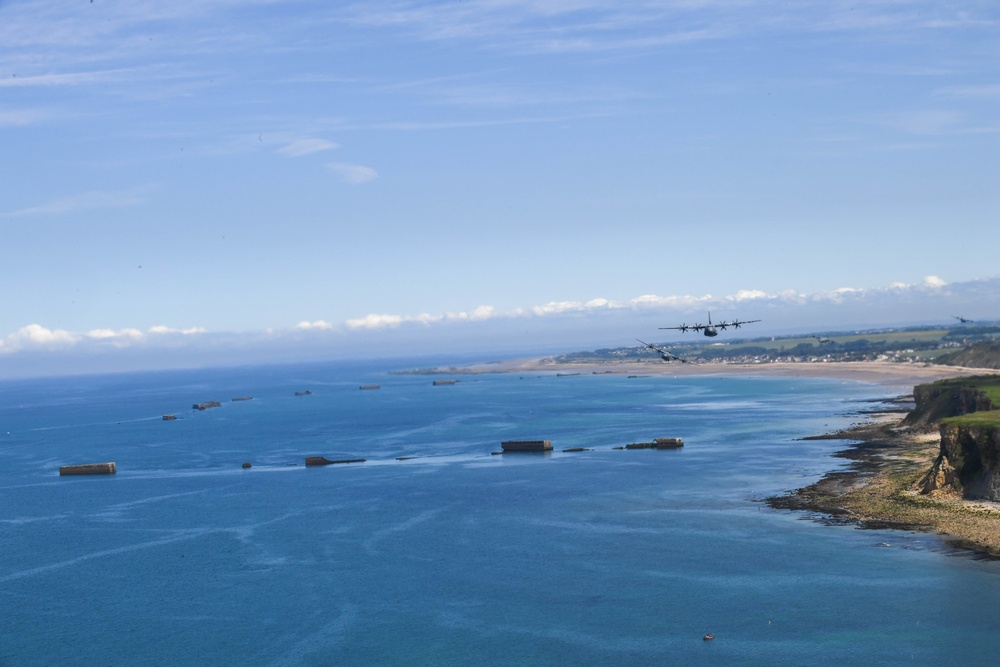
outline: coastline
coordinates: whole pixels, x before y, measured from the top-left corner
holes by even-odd
[[[822,515],[822,520],[836,524],[852,524],[863,528],[908,530],[938,534],[946,546],[991,558],[1000,558],[1000,503],[970,500],[952,495],[923,495],[916,490],[917,483],[931,467],[940,451],[940,438],[937,432],[922,432],[901,426],[901,416],[873,415],[873,420],[839,431],[803,439],[839,439],[856,441],[833,455],[852,461],[848,470],[830,471],[815,483],[780,496],[763,499],[772,508],[812,512]]]
[[[556,362],[551,356],[429,369],[419,371],[430,374],[463,374],[540,372],[645,375],[689,376],[696,375],[716,375],[762,377],[809,377],[853,380],[886,386],[912,386],[951,377],[987,374],[1000,372],[996,370],[926,364],[882,361],[832,362],[772,362],[755,364],[714,362],[698,363],[668,363],[657,360],[642,362]]]
[[[947,546],[986,557],[1000,558],[1000,503],[965,500],[957,497],[920,495],[913,488],[937,457],[941,446],[939,433],[911,429],[900,425],[908,410],[902,409],[866,415],[866,421],[832,433],[808,436],[802,439],[833,439],[854,441],[834,456],[852,460],[848,470],[830,471],[815,483],[763,501],[771,508],[811,512],[830,523],[851,524],[866,528],[894,529],[937,533]],[[558,363],[548,357],[427,370],[421,372],[461,374],[546,372],[677,376],[714,375],[757,377],[812,377],[864,382],[911,393],[913,386],[946,378],[999,373],[989,369],[878,361],[809,363],[805,362],[779,362],[758,364],[633,362],[623,363]],[[886,401],[904,398],[887,394]]]

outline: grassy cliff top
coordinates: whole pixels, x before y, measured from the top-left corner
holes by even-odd
[[[952,417],[941,420],[941,423],[963,426],[983,426],[1000,428],[1000,410],[993,410],[989,411],[979,411],[960,416]]]
[[[1000,376],[994,375],[984,375],[980,376],[959,377],[940,380],[931,384],[949,388],[971,388],[985,395],[993,405],[1000,409]]]
[[[985,396],[992,405],[993,409],[985,410],[980,410],[961,415],[942,418],[940,423],[968,426],[987,426],[1000,427],[1000,376],[986,375],[944,379],[933,383],[932,386],[943,387],[947,389],[971,389]]]

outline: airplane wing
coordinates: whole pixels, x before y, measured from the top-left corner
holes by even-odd
[[[695,325],[683,325],[672,327],[659,327],[659,329],[664,330],[679,330],[683,332],[690,330],[699,331],[706,328],[706,325],[697,324]]]
[[[724,329],[727,327],[731,326],[735,328],[738,328],[743,325],[753,323],[759,322],[762,320],[756,319],[758,320],[741,321],[737,319],[736,320],[719,323],[717,327]]]

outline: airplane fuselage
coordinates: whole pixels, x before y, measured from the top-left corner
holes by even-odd
[[[704,329],[704,336],[710,337],[714,337],[718,335],[718,331],[712,326],[709,326]]]

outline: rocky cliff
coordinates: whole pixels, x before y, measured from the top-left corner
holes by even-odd
[[[993,501],[1000,501],[1000,426],[947,422],[940,425],[941,442],[939,455],[932,468],[920,483],[920,491],[932,495],[959,495],[967,499],[977,499]]]
[[[997,409],[987,396],[976,386],[979,378],[964,379],[958,378],[928,384],[916,385],[913,392],[915,407],[902,422],[904,426],[920,428],[932,427],[943,419],[978,412]]]
[[[984,385],[997,383],[996,378],[960,378],[915,386],[914,391],[915,408],[903,421],[904,425],[919,429],[937,428],[940,434],[940,452],[930,471],[920,480],[918,487],[921,492],[933,495],[956,495],[969,499],[1000,501],[1000,419],[977,418],[998,409],[983,390]],[[977,412],[976,418],[961,418]]]

